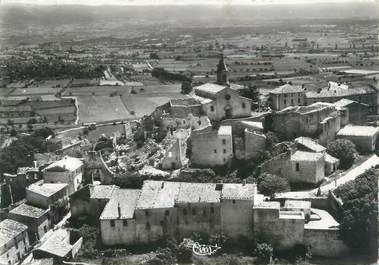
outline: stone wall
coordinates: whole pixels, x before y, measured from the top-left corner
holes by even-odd
[[[245,129],[245,159],[254,159],[258,157],[261,152],[265,150],[266,144],[266,135],[255,132],[250,131],[247,129]]]

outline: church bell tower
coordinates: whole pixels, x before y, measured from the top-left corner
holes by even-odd
[[[221,85],[225,85],[229,84],[228,75],[228,70],[226,65],[224,61],[224,58],[223,53],[221,53],[219,62],[217,66],[217,84]]]

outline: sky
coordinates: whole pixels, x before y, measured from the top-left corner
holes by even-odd
[[[61,5],[70,4],[93,5],[177,5],[200,4],[225,5],[255,5],[278,4],[296,4],[323,3],[333,2],[334,3],[359,2],[378,2],[379,0],[0,0],[0,3],[5,4],[26,4],[49,5]]]

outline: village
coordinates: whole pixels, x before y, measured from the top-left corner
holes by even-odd
[[[358,264],[371,264],[378,259],[377,208],[379,155],[378,63],[379,42],[373,37],[378,29],[357,23],[347,34],[343,26],[325,30],[324,34],[336,34],[334,38],[316,38],[317,30],[308,29],[301,33],[279,31],[273,34],[281,41],[268,40],[268,34],[223,36],[221,32],[219,38],[199,40],[198,34],[178,36],[173,33],[163,40],[151,39],[135,40],[134,46],[100,41],[95,48],[85,42],[49,42],[37,45],[20,45],[19,49],[2,48],[0,106],[0,262],[8,265],[69,264],[315,264],[311,260],[324,261],[316,264],[335,264],[347,258]]]

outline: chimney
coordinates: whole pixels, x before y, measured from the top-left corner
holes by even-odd
[[[118,217],[120,220],[121,216],[121,211],[120,204],[119,202],[117,207],[118,209]]]
[[[162,190],[164,187],[164,182],[162,182],[161,187]]]
[[[37,161],[35,159],[33,162],[34,168],[37,168]]]
[[[246,184],[246,179],[244,179],[242,185],[243,186],[247,185]]]

